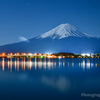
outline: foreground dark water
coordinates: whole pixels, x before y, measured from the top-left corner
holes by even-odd
[[[83,100],[81,99],[87,100],[91,99],[95,100],[96,99],[100,99],[100,59],[82,59],[74,58],[52,59],[33,59],[35,58],[29,59],[13,59],[7,59],[0,58],[0,100]],[[91,96],[84,96],[84,94],[91,94]],[[93,98],[92,95],[92,94],[96,94]],[[96,95],[99,94],[99,97]]]

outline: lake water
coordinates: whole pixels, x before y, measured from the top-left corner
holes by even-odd
[[[57,59],[59,58],[53,59],[47,59],[41,58],[43,59],[37,58],[38,59],[33,58],[31,59],[25,58],[27,59],[17,58],[8,59],[6,58],[0,58],[0,100],[87,100],[91,99],[95,100],[96,99],[100,99],[100,59],[96,59],[88,58],[90,59],[82,58],[84,59],[72,58],[67,58]],[[93,96],[94,93],[94,98]],[[89,95],[90,93],[90,97]]]

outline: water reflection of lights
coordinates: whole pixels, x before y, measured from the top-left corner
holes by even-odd
[[[63,62],[63,66],[65,67],[65,62]]]
[[[74,67],[74,62],[72,62],[72,67]]]
[[[56,61],[54,64],[56,68]]]
[[[29,63],[30,65],[30,69],[31,71],[32,64],[31,60]]]
[[[46,62],[43,63],[43,68],[46,69]]]
[[[5,61],[4,57],[3,59],[2,57],[2,62],[0,62],[1,65],[2,63],[2,68],[3,72],[6,66],[7,66],[9,71],[10,68],[10,72],[12,72],[13,68],[18,71],[20,70],[18,69],[22,70],[26,70],[25,69],[31,70],[33,67],[36,71],[36,69],[42,69],[42,68],[46,70],[46,69],[50,70],[55,68],[57,68],[55,67],[60,68],[68,66],[71,67],[76,66],[77,63],[78,65],[78,66],[82,68],[83,70],[93,68],[94,65],[96,68],[98,63],[97,62],[93,63],[91,59],[82,59],[78,61],[80,62],[76,63],[73,59],[72,61],[69,60],[65,62],[65,59],[61,58],[63,59],[59,59],[45,58],[35,58],[32,62],[31,60],[33,59],[29,58],[27,62],[27,58],[22,58],[24,59],[14,58],[16,59],[12,58],[7,60],[9,61]],[[14,60],[16,61],[12,61],[12,59]]]
[[[52,65],[52,70],[55,64],[53,60],[53,58],[51,63],[52,63],[51,67]]]
[[[59,60],[59,69],[61,65],[61,63],[60,58]]]
[[[12,57],[10,60],[10,72],[12,72]]]
[[[52,61],[52,68],[53,70],[54,63]]]
[[[24,72],[25,70],[25,57],[24,59]]]
[[[22,71],[23,69],[23,58],[22,60]]]
[[[81,64],[79,62],[79,68]]]
[[[97,67],[97,63],[95,63],[95,67]]]
[[[81,68],[85,69],[85,60],[83,60],[83,62],[81,64]]]
[[[38,66],[40,70],[42,66],[41,58],[39,58]]]
[[[4,72],[4,65],[5,67],[4,59],[3,57],[2,60],[2,69]]]
[[[43,68],[46,69],[46,58],[44,58],[43,61]]]
[[[37,59],[35,57],[35,71],[37,67]]]
[[[87,68],[90,69],[90,63],[87,63]]]
[[[72,67],[74,67],[74,60],[72,58]]]
[[[15,72],[16,70],[16,58],[15,60]]]
[[[17,71],[19,71],[19,58],[17,58]]]
[[[50,70],[51,62],[48,62],[48,70]]]
[[[42,62],[38,62],[38,66],[40,70],[42,66]]]
[[[8,60],[8,71],[9,69],[9,58]]]
[[[68,65],[69,67],[69,63],[68,61]]]
[[[30,69],[31,71],[32,63],[31,58],[28,58],[28,62],[26,62],[26,63],[28,67],[28,69]],[[25,68],[25,59],[24,61],[24,68]],[[24,70],[25,70],[25,69],[24,69]]]
[[[95,64],[91,63],[91,67],[95,66],[93,65]]]
[[[92,59],[82,59],[80,64],[80,61],[79,64],[79,68],[81,65],[81,68],[85,69],[85,68],[89,69],[93,67],[94,65],[94,63],[90,60]]]

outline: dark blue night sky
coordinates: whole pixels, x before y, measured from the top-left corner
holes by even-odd
[[[69,23],[74,26],[87,33],[95,36],[99,36],[100,38],[100,0],[0,0],[0,42],[1,40],[0,45],[2,45],[6,44],[20,41],[19,37],[22,36],[29,39],[44,33],[59,25],[63,23]]]

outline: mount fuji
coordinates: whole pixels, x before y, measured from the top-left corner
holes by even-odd
[[[75,27],[67,23],[66,24],[62,24],[55,28],[39,36],[38,38],[44,38],[51,37],[53,39],[60,39],[65,38],[70,36],[79,37],[85,37],[89,38],[90,37],[95,37],[93,36],[92,36],[81,31]]]
[[[42,53],[52,52],[50,53],[65,52],[80,53],[84,52],[85,53],[96,53],[100,52],[100,38],[90,35],[81,31],[75,27],[67,23],[66,24],[62,24],[51,30],[43,34],[42,34],[39,36],[29,39],[29,42],[25,42],[25,41],[17,43],[10,44],[2,46],[0,46],[0,52],[6,52],[4,53],[14,52],[12,53],[18,52],[23,53],[21,52],[26,52],[26,53],[30,52],[35,53],[33,52]]]

